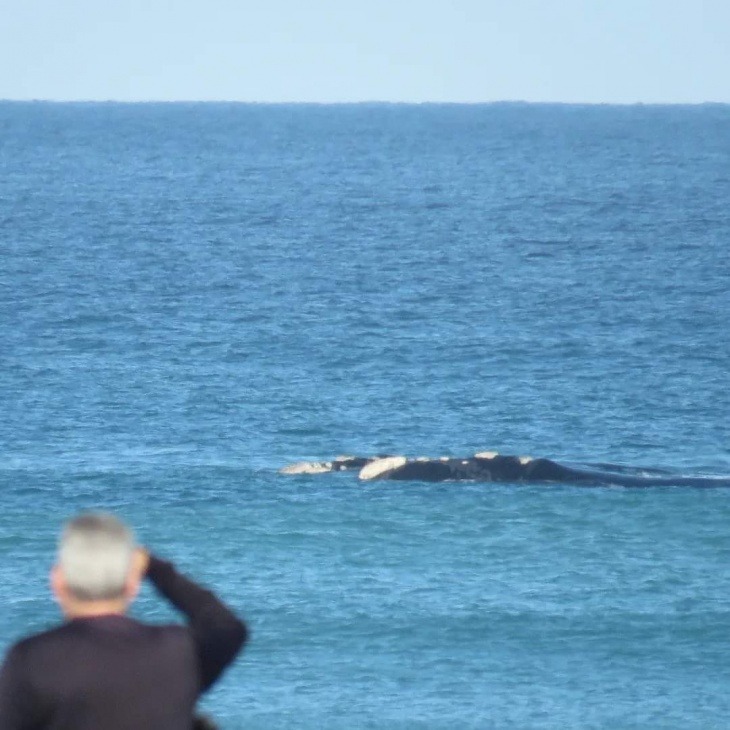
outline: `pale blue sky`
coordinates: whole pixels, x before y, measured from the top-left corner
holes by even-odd
[[[484,101],[507,100],[628,103],[730,101],[730,0],[367,0],[204,0],[0,0],[0,99],[229,100],[254,101]]]

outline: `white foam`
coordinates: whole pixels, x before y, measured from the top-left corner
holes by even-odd
[[[324,473],[332,471],[332,462],[298,462],[284,467],[279,470],[279,473],[284,474],[296,475],[297,474],[315,474]]]
[[[533,461],[533,457],[527,456],[520,456],[519,459],[520,464],[525,465]]]
[[[479,452],[475,454],[475,458],[488,459],[493,459],[499,455],[499,452],[495,451],[482,451],[484,452]]]

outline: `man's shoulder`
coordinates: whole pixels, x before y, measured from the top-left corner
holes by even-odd
[[[7,651],[3,664],[8,669],[12,668],[17,669],[33,661],[33,657],[38,656],[49,643],[54,644],[56,635],[65,628],[61,625],[21,638],[11,645]]]
[[[8,661],[20,661],[40,658],[48,652],[54,652],[89,639],[95,641],[105,635],[109,637],[114,634],[117,639],[127,639],[132,641],[136,638],[146,640],[153,638],[166,638],[189,640],[190,634],[188,627],[178,624],[148,624],[125,617],[117,626],[102,626],[96,621],[73,620],[49,628],[43,631],[23,637],[11,646],[7,654]]]
[[[73,634],[73,629],[69,623],[63,623],[24,637],[15,642],[8,651],[7,655],[8,661],[20,661],[29,659],[43,653],[49,648],[65,642],[69,636]]]
[[[67,624],[60,624],[44,630],[24,637],[18,640],[12,645],[8,651],[8,656],[20,656],[31,653],[39,647],[48,643],[52,643],[59,637],[61,637],[68,632]]]

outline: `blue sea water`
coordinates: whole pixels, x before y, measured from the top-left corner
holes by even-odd
[[[130,520],[145,543],[218,591],[252,624],[253,643],[204,703],[225,729],[726,728],[730,714],[730,493],[726,490],[359,482],[353,474],[283,477],[276,470],[290,461],[353,454],[465,455],[487,449],[559,459],[667,468],[679,474],[730,474],[730,334],[730,106],[410,105],[70,104],[0,103],[0,649],[58,619],[45,582],[59,525],[78,509],[108,508]],[[169,620],[172,614],[147,590],[134,610],[142,619]]]

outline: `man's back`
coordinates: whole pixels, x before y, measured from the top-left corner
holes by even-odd
[[[23,715],[23,726],[76,730],[147,730],[179,730],[188,726],[200,689],[200,680],[194,643],[188,630],[181,626],[148,626],[126,617],[113,615],[73,620],[55,629],[19,642],[8,658],[7,671],[15,675],[25,688],[25,707],[19,709]]]

